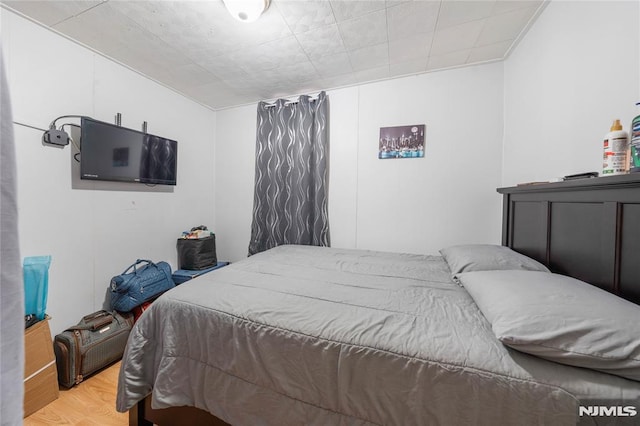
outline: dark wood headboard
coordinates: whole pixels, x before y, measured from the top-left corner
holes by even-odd
[[[497,189],[503,196],[503,213],[502,244],[544,263],[554,272],[571,276],[590,283],[634,302],[640,304],[640,173],[627,175],[593,178],[553,183],[524,185]]]

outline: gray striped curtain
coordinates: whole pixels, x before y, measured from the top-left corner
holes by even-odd
[[[272,104],[260,102],[257,109],[256,162],[254,205],[249,255],[285,244],[329,246],[329,233],[327,199],[328,159],[328,100],[324,91],[315,100],[307,96],[301,96],[297,102],[291,102],[281,99]]]

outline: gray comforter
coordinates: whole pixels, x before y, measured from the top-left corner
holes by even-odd
[[[152,405],[156,408],[184,405],[199,407],[234,425],[370,425],[498,425],[573,425],[578,421],[578,404],[606,399],[612,406],[640,397],[640,383],[589,370],[561,365],[509,350],[495,338],[488,323],[465,290],[451,281],[448,267],[441,257],[295,246],[281,246],[187,282],[164,294],[138,321],[131,334],[122,364],[118,385],[117,410],[126,411],[152,391]]]

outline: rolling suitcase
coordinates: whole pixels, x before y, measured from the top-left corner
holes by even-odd
[[[64,387],[69,388],[79,383],[89,375],[109,365],[122,357],[133,322],[133,315],[106,311],[102,310],[86,316],[76,325],[55,336],[54,345],[59,383]]]

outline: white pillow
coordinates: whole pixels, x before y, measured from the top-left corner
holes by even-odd
[[[458,279],[474,300],[491,325],[494,333],[501,342],[517,350],[560,363],[597,370],[640,382],[640,306],[584,282],[565,276],[543,272],[510,270],[506,271],[487,271],[458,274]]]
[[[535,271],[550,272],[549,269],[539,262],[515,251],[505,246],[482,244],[473,244],[469,245],[462,245],[450,246],[439,251],[449,266],[454,277],[457,273],[477,271],[504,270],[528,270]]]

